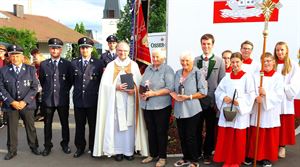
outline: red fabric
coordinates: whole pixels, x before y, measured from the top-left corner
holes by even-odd
[[[245,157],[246,149],[246,129],[237,129],[231,128],[219,127],[218,130],[218,138],[215,150],[214,159],[215,162],[223,162],[226,164],[240,164],[244,161]]]
[[[276,127],[272,128],[259,128],[259,135],[257,155],[257,159],[258,161],[263,160],[267,160],[274,161],[278,160],[279,137],[279,127]],[[249,149],[248,156],[246,157],[253,158],[254,158],[255,148],[256,136],[256,132],[257,128],[255,126],[251,126],[250,128],[249,145]]]
[[[231,72],[230,74],[230,78],[233,79],[238,79],[242,78],[242,76],[246,73],[244,71],[240,70],[235,76],[234,72]]]
[[[1,59],[0,60],[0,68],[5,66],[5,61]]]
[[[251,64],[253,60],[251,58],[247,58],[249,59],[243,60],[243,64]]]
[[[149,52],[148,41],[148,36],[147,27],[145,24],[141,3],[139,3],[138,12],[137,11],[136,30],[136,38],[137,36],[135,43],[136,41],[136,47],[135,56],[136,60],[148,65],[151,63],[150,50]]]
[[[227,67],[225,72],[227,73],[231,73],[232,71],[232,66],[229,66],[228,69]]]
[[[278,59],[277,63],[280,64],[284,64],[284,60],[280,60]]]
[[[291,145],[292,145],[296,144],[295,127],[295,119],[293,114],[282,114],[280,117],[281,125],[280,129],[279,144],[280,146]]]
[[[265,20],[263,14],[258,15],[260,16],[245,17],[247,18],[237,17],[236,18],[230,17],[225,17],[223,16],[221,11],[225,9],[230,10],[232,9],[229,6],[227,1],[223,0],[214,0],[214,8],[213,19],[213,23],[227,23],[246,22],[264,22]],[[270,21],[276,22],[278,21],[279,11],[277,8],[275,8],[270,18]],[[253,6],[249,5],[251,6],[247,6],[247,9],[253,8],[256,6],[252,5]],[[279,0],[271,0],[274,2],[279,2]],[[238,1],[237,2],[238,4]]]
[[[269,71],[270,72],[264,71],[264,76],[268,77],[272,77],[275,72],[274,68],[273,70]]]
[[[294,102],[294,108],[295,116],[296,118],[300,118],[300,99],[295,99]]]

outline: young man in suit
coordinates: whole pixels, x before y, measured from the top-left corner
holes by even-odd
[[[214,149],[215,137],[215,127],[216,123],[217,109],[215,101],[215,97],[214,93],[217,87],[221,80],[225,75],[225,65],[221,57],[217,56],[213,54],[214,38],[213,34],[204,34],[201,38],[200,43],[201,41],[201,46],[203,53],[202,55],[195,58],[194,63],[204,74],[208,83],[208,92],[207,97],[201,100],[202,110],[199,123],[198,143],[199,141],[199,155],[203,155],[204,160],[203,164],[207,165],[211,164],[211,154]],[[204,122],[205,122],[205,130],[206,134],[203,140],[202,134]],[[204,146],[203,143],[202,145],[204,139]]]

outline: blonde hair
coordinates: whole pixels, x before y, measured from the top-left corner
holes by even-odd
[[[279,61],[278,57],[276,53],[276,47],[279,45],[285,46],[286,47],[286,51],[287,51],[285,56],[284,57],[284,65],[282,70],[281,72],[283,76],[284,74],[284,76],[288,74],[292,69],[291,61],[289,57],[289,49],[287,43],[281,41],[279,42],[275,45],[274,52],[274,57],[275,55],[276,68],[275,66],[276,70],[278,65],[278,59]]]

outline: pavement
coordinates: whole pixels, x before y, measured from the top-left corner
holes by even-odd
[[[71,110],[69,119],[70,125],[70,145],[72,152],[71,154],[64,154],[60,147],[61,133],[59,121],[58,117],[56,112],[55,115],[53,125],[53,137],[52,141],[54,145],[50,154],[50,155],[45,157],[32,154],[27,144],[25,129],[22,125],[22,120],[20,123],[18,134],[19,139],[18,148],[18,155],[12,159],[7,161],[3,159],[7,152],[6,141],[7,140],[6,136],[7,132],[6,127],[0,129],[0,167],[75,167],[79,166],[92,167],[132,167],[136,166],[149,167],[155,166],[155,162],[148,164],[141,164],[142,157],[136,156],[134,160],[130,161],[124,160],[120,162],[117,162],[112,158],[103,157],[99,158],[91,158],[90,154],[88,154],[86,149],[85,154],[78,158],[73,158],[73,155],[76,150],[74,143],[75,125],[73,110]],[[300,134],[296,135],[297,145],[287,147],[287,157],[284,159],[280,159],[272,165],[275,167],[296,167],[300,166]],[[43,143],[43,122],[36,122],[37,133],[40,146],[40,150],[44,150]],[[167,166],[170,167],[179,159],[178,155],[169,155],[167,162]],[[219,167],[223,165],[219,164],[212,163],[214,164],[208,165],[199,164],[200,166],[213,167]],[[88,132],[88,128],[86,128],[86,133]],[[298,133],[300,130],[300,128],[298,128]]]

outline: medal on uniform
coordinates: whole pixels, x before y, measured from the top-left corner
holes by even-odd
[[[24,84],[25,88],[26,86],[30,86],[29,80],[24,80]]]

